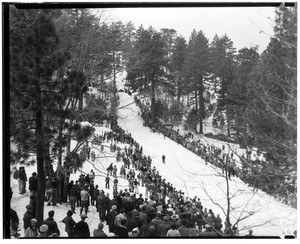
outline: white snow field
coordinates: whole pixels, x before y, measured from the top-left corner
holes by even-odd
[[[173,141],[161,134],[155,133],[151,133],[149,127],[143,127],[143,122],[139,114],[139,108],[133,103],[134,98],[125,93],[119,93],[120,99],[120,107],[125,107],[119,111],[120,118],[117,123],[125,130],[129,132],[138,143],[143,146],[144,155],[150,155],[152,159],[152,166],[155,166],[161,175],[175,187],[185,192],[186,196],[191,197],[197,196],[201,198],[202,205],[208,209],[212,209],[215,214],[219,214],[224,222],[225,216],[218,204],[226,211],[227,205],[226,191],[227,191],[225,178],[220,176],[221,170],[210,164],[206,164],[200,157]],[[248,231],[246,229],[251,227],[255,235],[266,236],[281,236],[287,232],[292,233],[292,227],[288,230],[286,226],[296,226],[297,210],[274,199],[274,198],[259,190],[255,191],[238,178],[232,177],[229,183],[229,188],[231,199],[231,213],[230,217],[232,223],[246,216],[252,215],[239,223],[240,235],[245,235]],[[162,164],[162,155],[166,155],[166,164]]]
[[[155,166],[161,175],[174,186],[184,192],[186,196],[191,197],[198,196],[205,208],[212,209],[215,214],[220,214],[224,223],[225,215],[220,206],[226,211],[227,200],[226,197],[226,179],[220,176],[221,170],[210,164],[206,164],[200,157],[169,139],[161,134],[155,133],[151,133],[149,127],[143,127],[143,122],[139,114],[139,108],[135,105],[133,95],[131,96],[123,92],[119,92],[120,100],[120,106],[118,123],[125,131],[129,132],[136,141],[143,147],[143,151],[146,156],[150,155],[152,159],[152,167]],[[238,224],[238,228],[241,229],[239,235],[244,235],[248,232],[247,228],[251,228],[254,231],[253,235],[266,236],[279,236],[283,237],[284,234],[293,234],[297,224],[297,210],[276,200],[272,197],[260,191],[254,191],[239,179],[233,176],[229,182],[229,188],[231,199],[231,222],[234,223],[236,219],[240,219],[250,214],[251,216],[245,219]],[[106,169],[110,163],[114,163],[118,169],[118,176],[122,162],[116,162],[116,154],[110,152],[109,147],[104,147],[104,151],[102,154],[99,147],[93,145],[93,149],[96,153],[97,160],[93,163],[87,160],[83,166],[82,171],[87,174],[92,168],[96,175],[94,184],[98,184],[100,189],[110,193],[110,197],[112,197],[112,183],[110,190],[105,189],[105,179]],[[29,197],[28,184],[26,187],[27,191],[24,195],[20,195],[18,191],[18,182],[11,177],[11,185],[13,192],[11,206],[17,213],[20,220],[19,226],[21,237],[24,237],[23,220],[23,216],[26,210],[25,206],[29,203]],[[65,226],[61,221],[65,217],[67,212],[70,208],[70,204],[57,204],[57,207],[47,206],[45,201],[44,218],[48,217],[48,211],[55,210],[54,220],[58,221],[58,226],[61,232],[61,237],[66,237]],[[99,222],[99,216],[94,206],[90,206],[88,216],[86,220],[90,227],[91,237],[93,231],[97,226]],[[105,131],[111,131],[108,127],[95,126],[95,134],[101,134]],[[36,165],[25,167],[28,179],[32,172],[37,172]],[[128,182],[119,177],[119,190],[128,188]],[[81,209],[76,206],[76,213],[72,216],[77,223],[80,219],[79,213]],[[70,180],[77,180],[81,172],[77,170],[76,174],[72,174]],[[139,191],[144,197],[145,190],[143,187],[139,187]],[[162,164],[162,155],[166,155],[166,164]],[[108,235],[108,228],[105,224],[104,230]],[[123,149],[126,145],[117,143]],[[122,88],[122,84],[118,84],[118,89]],[[76,142],[72,141],[72,149]],[[103,143],[107,146],[110,143]]]

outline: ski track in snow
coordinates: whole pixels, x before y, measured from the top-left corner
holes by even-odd
[[[226,209],[226,183],[224,178],[216,175],[221,174],[221,170],[210,164],[205,165],[205,163],[200,157],[173,141],[161,134],[155,133],[151,133],[149,127],[143,127],[143,120],[138,116],[139,108],[134,104],[124,106],[134,101],[133,97],[123,92],[120,92],[120,107],[125,106],[124,108],[119,110],[120,117],[118,123],[124,130],[129,132],[132,136],[143,148],[143,153],[152,157],[152,167],[155,166],[161,175],[175,187],[185,192],[185,196],[192,197],[196,196],[200,198],[204,207],[208,209],[212,209],[215,214],[219,214],[224,223],[225,216],[221,209],[212,203],[205,191],[209,194],[210,198]],[[240,215],[241,208],[245,211],[258,211],[252,216],[241,222],[238,226],[239,229],[249,226],[258,225],[265,222],[271,221],[263,226],[253,227],[254,235],[267,236],[283,236],[284,233],[292,234],[296,225],[297,215],[297,210],[276,200],[272,197],[259,190],[255,192],[238,178],[232,177],[230,183],[230,193],[235,195],[231,201],[231,205],[236,208],[231,217],[231,222],[234,223],[234,219]],[[100,148],[94,145],[94,149],[98,157],[94,165],[87,160],[83,165],[82,171],[87,174],[93,168],[96,175],[94,183],[99,185],[99,189],[109,193],[112,198],[112,181],[110,185],[110,190],[105,189],[105,178],[106,168],[112,163],[116,165],[118,169],[117,173],[119,176],[119,170],[122,164],[121,162],[116,162],[115,153],[111,153],[108,147],[104,147],[104,153],[100,153]],[[23,195],[19,195],[18,190],[18,182],[11,177],[11,185],[13,192],[11,207],[17,212],[20,222],[19,226],[21,237],[24,237],[23,220],[23,216],[26,210],[25,206],[29,203],[29,198],[28,181],[26,186],[27,192]],[[67,212],[70,208],[70,204],[58,204],[58,207],[46,206],[45,202],[44,213],[44,218],[46,219],[50,210],[55,210],[54,220],[57,221],[61,233],[60,237],[66,237],[65,226],[61,221],[65,217]],[[94,206],[90,206],[87,221],[92,236],[93,230],[96,229],[99,222],[99,216]],[[118,190],[128,188],[128,181],[119,177],[119,185]],[[37,172],[36,165],[25,167],[28,179],[33,172]],[[109,128],[96,126],[95,134],[99,135],[110,130]],[[76,213],[72,217],[76,222],[80,221],[80,208],[76,207]],[[76,173],[71,175],[70,180],[78,180],[81,171],[77,171]],[[139,193],[145,194],[145,188],[139,186]],[[162,163],[162,155],[166,155],[166,164]],[[108,227],[105,223],[104,230],[108,235]],[[240,231],[240,235],[244,235],[249,231]],[[77,144],[72,140],[71,146],[72,148]],[[125,144],[116,144],[123,149]],[[122,84],[118,84],[118,88],[122,90]],[[109,142],[103,144],[109,147]]]
[[[119,125],[126,131],[128,131],[137,142],[143,146],[144,154],[152,157],[152,167],[155,166],[161,175],[175,187],[185,192],[185,196],[192,197],[196,196],[200,197],[203,206],[214,211],[215,214],[219,214],[224,222],[225,216],[219,207],[213,204],[209,197],[215,202],[219,204],[226,210],[227,199],[226,198],[226,183],[225,178],[220,176],[221,170],[210,164],[205,165],[205,161],[192,152],[166,137],[161,134],[155,133],[151,133],[149,127],[143,127],[143,121],[138,115],[139,109],[136,104],[132,104],[119,111],[121,119],[118,120]],[[247,212],[255,212],[252,216],[239,223],[238,228],[241,229],[251,226],[259,225],[266,223],[262,226],[252,228],[255,235],[268,236],[282,236],[284,230],[281,225],[282,220],[292,223],[296,223],[296,209],[282,203],[274,199],[274,198],[259,190],[256,192],[237,177],[232,177],[229,183],[229,187],[231,195],[235,195],[231,201],[232,208],[236,208],[232,213],[230,222],[235,223],[235,219],[238,218],[243,210],[241,217],[245,216]],[[134,98],[125,93],[119,93],[120,97],[120,107],[132,103]],[[162,155],[166,155],[166,164],[162,164]],[[248,230],[240,231],[241,235],[247,234]]]

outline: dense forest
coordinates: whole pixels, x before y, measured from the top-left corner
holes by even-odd
[[[202,30],[193,30],[188,41],[174,30],[165,28],[157,31],[153,28],[135,27],[133,23],[109,22],[101,11],[96,14],[88,9],[19,9],[9,6],[9,44],[10,138],[11,142],[10,165],[19,162],[26,164],[36,163],[39,185],[37,196],[37,221],[43,221],[43,206],[45,191],[45,176],[52,170],[52,161],[57,160],[62,181],[68,184],[68,176],[74,170],[80,167],[83,161],[80,152],[84,147],[86,140],[93,132],[93,127],[81,123],[88,120],[92,125],[103,120],[110,120],[116,123],[118,115],[118,100],[116,82],[117,73],[126,72],[126,87],[132,92],[137,92],[149,100],[149,113],[153,121],[159,118],[177,124],[182,124],[197,133],[204,134],[204,121],[211,116],[213,126],[217,128],[226,128],[226,133],[217,135],[205,135],[222,140],[238,143],[243,147],[257,148],[264,156],[263,169],[257,176],[265,175],[269,185],[278,180],[279,184],[277,191],[288,191],[296,194],[297,116],[297,7],[277,7],[274,34],[266,49],[260,55],[256,46],[246,47],[236,50],[230,36],[216,36],[210,42]],[[71,139],[77,140],[77,144],[72,151],[70,145]],[[67,195],[62,191],[59,196],[63,202]],[[29,161],[32,155],[36,155],[36,161]]]

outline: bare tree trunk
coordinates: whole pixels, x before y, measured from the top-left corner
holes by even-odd
[[[200,78],[199,95],[199,117],[200,129],[199,133],[202,134],[203,134],[203,126],[204,110],[204,105],[203,88],[203,77],[201,74]]]
[[[229,228],[229,232],[231,236],[231,231],[230,214],[230,195],[229,182],[228,177],[229,179],[228,172],[228,162],[225,158],[226,162],[225,174],[226,184],[226,191],[227,203],[226,220],[228,224]]]
[[[151,88],[151,110],[152,122],[154,122],[155,118],[155,84],[153,80],[152,79]]]
[[[36,126],[35,135],[37,140],[36,153],[37,163],[38,187],[36,199],[36,212],[35,214],[38,224],[39,227],[40,225],[44,219],[43,215],[44,213],[44,201],[46,184],[45,183],[44,162],[43,153],[44,155],[44,139],[42,121],[43,121],[43,117],[41,105],[41,93],[40,88],[38,82],[36,84],[36,94],[37,98],[36,100],[39,107],[37,109],[35,118]]]
[[[228,138],[230,135],[230,120],[227,114],[227,113],[226,111],[227,123],[227,132]]]

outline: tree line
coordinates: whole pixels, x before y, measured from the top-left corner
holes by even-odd
[[[79,154],[93,130],[93,125],[106,118],[116,123],[118,104],[116,81],[116,75],[125,68],[127,85],[133,91],[137,91],[148,96],[151,101],[151,111],[152,119],[157,118],[157,105],[161,101],[158,97],[163,95],[168,97],[179,120],[182,120],[184,101],[188,101],[191,105],[189,115],[194,114],[195,121],[199,126],[199,133],[203,133],[203,121],[209,114],[209,110],[213,111],[215,127],[226,123],[228,134],[234,131],[241,135],[247,145],[252,143],[262,150],[268,152],[268,158],[288,172],[294,171],[296,164],[296,9],[281,7],[276,14],[275,36],[271,40],[266,50],[260,56],[255,48],[244,48],[236,52],[232,42],[228,36],[215,37],[210,44],[202,31],[193,31],[188,42],[173,29],[162,29],[158,32],[150,26],[147,30],[142,26],[136,29],[132,23],[113,22],[108,24],[104,12],[95,13],[87,9],[19,9],[11,5],[8,12],[9,18],[9,91],[10,137],[11,143],[10,164],[21,163],[35,163],[28,160],[36,156],[39,187],[37,194],[36,216],[39,223],[43,221],[43,211],[45,191],[45,176],[51,173],[53,162],[57,161],[57,167],[62,184],[59,189],[59,200],[66,201],[66,187],[69,175],[83,164]],[[217,96],[216,105],[212,108],[207,88],[208,82],[214,86]],[[77,140],[77,145],[71,150],[71,139]],[[81,121],[89,121],[92,126],[84,125]]]

